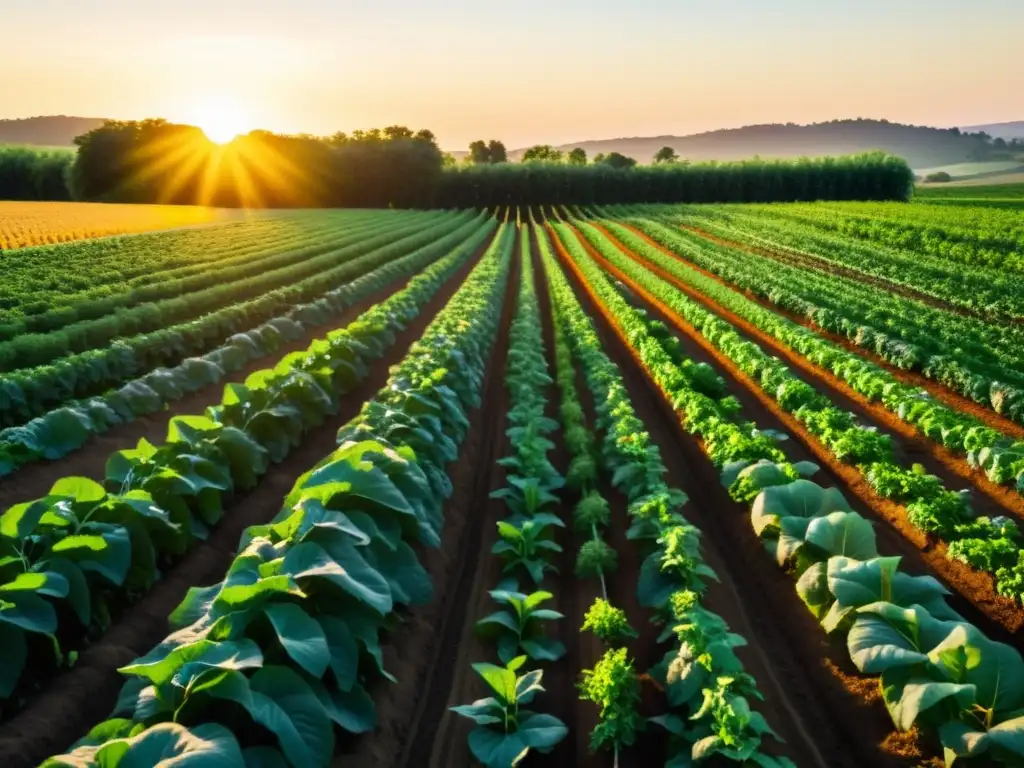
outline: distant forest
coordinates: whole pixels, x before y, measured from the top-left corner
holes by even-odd
[[[106,119],[100,118],[70,117],[62,116],[47,116],[18,119],[0,119],[0,144],[17,144],[52,147],[72,147],[75,138],[103,125]]]
[[[287,136],[257,130],[221,146],[211,142],[199,128],[159,120],[107,122],[76,139],[77,152],[34,151],[23,147],[0,148],[0,199],[69,199],[87,201],[214,205],[228,207],[478,207],[509,204],[576,204],[646,202],[756,202],[831,199],[909,199],[913,189],[913,173],[903,159],[880,152],[833,158],[786,160],[751,160],[727,163],[691,163],[664,146],[647,166],[616,152],[589,157],[580,149],[565,154],[546,144],[524,152],[525,162],[509,163],[503,143],[497,140],[472,142],[469,162],[458,163],[439,149],[433,132],[397,126],[325,137]]]

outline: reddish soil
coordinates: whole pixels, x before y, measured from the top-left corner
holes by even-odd
[[[486,592],[498,583],[498,561],[488,553],[495,536],[495,523],[503,514],[501,503],[488,497],[504,476],[498,462],[504,451],[503,425],[508,401],[504,380],[510,322],[514,314],[519,271],[517,259],[509,276],[498,339],[492,349],[488,370],[485,376],[481,408],[472,414],[470,429],[461,447],[459,461],[448,471],[455,491],[446,507],[441,549],[423,550],[421,560],[430,576],[435,597],[428,605],[414,608],[384,647],[385,667],[400,680],[397,685],[382,681],[371,693],[377,705],[378,725],[372,734],[351,740],[336,751],[335,765],[362,766],[437,765],[472,765],[467,745],[468,721],[448,711],[448,706],[470,702],[487,694],[469,664],[474,661],[494,660],[494,653],[480,648],[472,634],[473,623],[495,609]]]
[[[904,507],[877,496],[856,468],[841,463],[793,417],[783,411],[759,386],[736,367],[695,329],[590,248],[589,253],[609,272],[626,284],[656,310],[657,315],[700,348],[711,364],[737,383],[747,401],[756,401],[765,412],[787,432],[796,437],[810,458],[824,467],[859,499],[870,515],[886,520],[904,539],[897,547],[903,555],[910,551],[954,591],[965,597],[988,621],[979,616],[974,621],[995,639],[1013,641],[1006,632],[1015,633],[1024,625],[1024,612],[1013,600],[997,595],[993,577],[945,557],[945,544],[925,535],[910,524]],[[772,353],[793,364],[809,383],[827,396],[838,406],[856,413],[866,424],[875,421],[875,412],[864,405],[865,400],[850,398],[850,390],[833,377],[817,374],[819,369],[767,339],[749,323],[691,290],[668,273],[642,262],[662,277],[735,326],[739,332],[750,340],[768,347]],[[922,463],[927,470],[941,477],[948,487],[957,488],[957,474],[916,436],[906,439],[885,420],[880,426],[885,431],[897,432],[894,442],[897,460]],[[974,508],[984,514],[1020,513],[1020,497],[1008,499],[1014,504],[999,505],[987,494],[974,494]],[[764,426],[762,419],[754,419],[759,425]]]
[[[220,404],[225,386],[230,383],[242,383],[253,372],[271,367],[288,353],[305,350],[315,340],[336,329],[345,327],[363,312],[405,286],[411,277],[398,280],[354,305],[335,318],[331,324],[310,329],[303,337],[285,345],[278,351],[251,361],[240,371],[229,374],[218,384],[207,386],[172,403],[163,411],[143,416],[129,423],[117,426],[104,434],[94,436],[80,449],[56,461],[41,461],[27,465],[0,481],[0,509],[5,509],[11,505],[44,496],[58,478],[70,476],[82,476],[103,482],[107,457],[117,451],[132,448],[143,438],[155,444],[165,442],[169,420],[174,416],[202,414],[207,407]]]
[[[766,556],[749,523],[747,510],[732,500],[725,489],[713,479],[718,474],[696,440],[683,433],[678,416],[655,386],[600,304],[588,294],[586,286],[563,251],[560,257],[588,314],[594,319],[604,347],[623,374],[634,407],[660,448],[670,483],[684,490],[691,498],[683,513],[704,533],[704,556],[722,580],[708,589],[705,605],[727,620],[733,630],[748,639],[749,645],[739,651],[748,672],[754,676],[766,701],[754,704],[785,741],[785,745],[766,744],[766,748],[788,755],[800,766],[905,766],[910,762],[879,747],[893,730],[887,714],[849,690],[828,668],[849,669],[845,648],[830,645],[817,623],[796,597],[792,581]],[[758,418],[758,423],[769,427],[767,418]]]
[[[485,243],[461,270],[451,277],[409,326],[398,334],[390,350],[373,367],[368,377],[355,390],[341,397],[339,413],[305,435],[301,445],[280,464],[273,465],[254,490],[226,504],[224,520],[207,541],[199,545],[167,572],[145,599],[121,616],[99,641],[82,652],[76,666],[50,682],[22,711],[0,728],[0,764],[8,768],[35,766],[48,757],[62,752],[111,711],[125,679],[116,671],[160,642],[167,634],[167,616],[180,603],[190,586],[211,584],[222,578],[235,555],[240,535],[247,526],[265,523],[280,511],[281,502],[299,476],[334,449],[337,430],[357,415],[363,406],[387,381],[390,367],[400,361],[436,315],[443,308],[487,248]]]
[[[743,294],[747,299],[804,327],[885,370],[902,383],[924,389],[937,400],[952,408],[966,413],[990,427],[1016,438],[1024,438],[1024,426],[996,413],[989,408],[973,401],[919,373],[899,369],[872,352],[856,345],[845,337],[821,329],[807,318],[782,308],[748,290],[743,290],[716,274],[705,269],[662,246],[637,228],[623,222],[618,222],[653,247],[724,286]],[[654,270],[654,266],[631,252],[598,223],[590,222],[623,250]],[[724,240],[723,244],[743,249]],[[744,249],[759,254],[758,250]],[[877,405],[878,409],[885,410],[883,406]]]

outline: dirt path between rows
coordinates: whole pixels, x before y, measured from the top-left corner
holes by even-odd
[[[604,308],[588,294],[580,276],[564,251],[558,248],[562,262],[587,313],[595,320],[603,345],[623,373],[633,405],[658,447],[668,471],[668,481],[686,492],[691,500],[682,511],[704,534],[705,557],[722,581],[709,587],[705,606],[724,617],[734,632],[748,639],[749,645],[738,652],[748,672],[753,675],[766,699],[754,705],[787,743],[777,747],[766,741],[766,749],[788,755],[800,766],[908,766],[907,759],[882,750],[878,745],[892,736],[892,725],[884,709],[849,691],[830,669],[851,667],[844,647],[831,646],[812,616],[797,599],[792,581],[766,556],[751,527],[747,510],[732,500],[717,481],[718,473],[697,442],[682,431],[678,416],[646,374],[640,362],[616,330]]]
[[[339,412],[305,435],[301,445],[282,462],[272,466],[255,489],[226,504],[223,521],[206,542],[196,547],[163,576],[146,597],[121,617],[98,642],[82,652],[76,666],[53,680],[14,718],[0,727],[0,764],[8,768],[33,767],[51,755],[61,753],[112,710],[124,679],[116,670],[157,645],[167,635],[167,618],[192,586],[211,584],[221,579],[235,556],[241,533],[247,526],[266,523],[276,515],[296,479],[334,449],[337,430],[357,415],[366,401],[370,400],[387,381],[390,367],[399,362],[458,288],[488,248],[489,240],[444,284],[411,324],[399,333],[389,351],[372,365],[370,375],[354,390],[341,397]]]

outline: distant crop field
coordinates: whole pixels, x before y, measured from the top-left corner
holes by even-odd
[[[21,202],[0,202],[0,250],[52,244],[112,235],[150,231],[231,220],[243,215],[236,211],[201,207],[84,203]]]
[[[974,177],[986,174],[992,174],[1015,170],[1019,169],[1024,164],[1019,160],[999,160],[1001,161],[968,162],[916,170],[917,174],[923,177],[935,173],[943,172],[947,173],[955,179]]]

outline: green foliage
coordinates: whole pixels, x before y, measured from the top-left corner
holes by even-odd
[[[613,606],[605,600],[598,598],[587,612],[580,631],[592,631],[607,648],[623,646],[629,639],[638,637],[636,631],[629,625],[625,612],[621,609]]]
[[[586,151],[581,148],[573,148],[567,155],[566,160],[569,165],[578,166],[583,166],[587,164],[587,158]]]
[[[564,153],[550,145],[535,145],[525,150],[522,157],[522,163],[539,162],[561,163],[563,159]]]
[[[592,538],[582,544],[576,558],[575,569],[576,575],[581,578],[596,577],[616,572],[618,557],[616,551],[600,538]]]
[[[474,721],[477,725],[469,735],[469,747],[475,758],[489,768],[510,768],[516,765],[533,750],[543,753],[549,752],[568,734],[568,729],[555,717],[530,711],[523,706],[532,702],[537,693],[544,690],[541,684],[542,672],[537,670],[517,675],[527,660],[524,655],[511,660],[505,668],[483,663],[472,664],[474,669],[492,691],[492,696],[467,705],[452,707],[452,711]]]
[[[645,721],[638,710],[640,702],[640,687],[632,661],[627,658],[627,649],[608,649],[593,669],[584,669],[579,687],[582,699],[598,704],[600,721],[591,732],[590,747],[593,752],[603,749],[620,750],[635,743],[637,734],[643,730]]]
[[[503,663],[508,663],[521,652],[534,661],[554,661],[564,656],[566,649],[562,643],[545,635],[543,623],[564,618],[563,614],[538,606],[554,597],[549,591],[539,591],[529,594],[518,592],[518,585],[513,583],[504,588],[493,590],[488,594],[500,605],[506,605],[507,609],[493,613],[476,622],[477,632],[496,642],[499,657]]]
[[[610,507],[604,497],[597,490],[592,490],[579,500],[574,510],[574,524],[579,531],[589,531],[596,527],[600,529],[607,526],[610,518]]]
[[[23,146],[12,146],[0,145],[0,200],[38,201],[71,201],[67,181],[75,156],[74,151]]]

